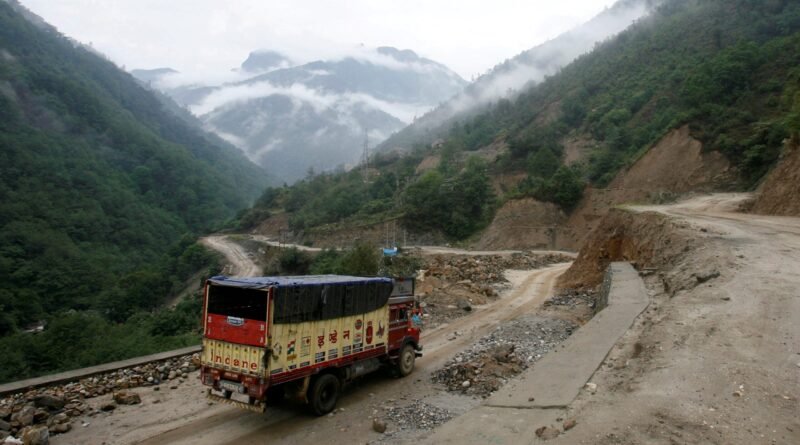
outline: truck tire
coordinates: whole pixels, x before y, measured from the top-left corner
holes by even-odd
[[[335,408],[340,392],[341,384],[338,378],[332,374],[323,374],[315,378],[309,390],[309,404],[312,412],[318,416],[322,416],[331,412]]]
[[[404,377],[412,373],[414,369],[416,354],[413,345],[409,344],[405,344],[401,349],[397,361],[396,369],[400,377]]]

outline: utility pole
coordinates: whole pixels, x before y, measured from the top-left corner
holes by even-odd
[[[369,150],[368,131],[365,127],[364,132],[364,141],[362,159],[362,163],[363,179],[365,183],[369,183]]]

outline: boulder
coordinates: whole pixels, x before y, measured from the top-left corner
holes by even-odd
[[[40,407],[47,408],[53,410],[58,410],[62,409],[66,405],[66,401],[62,398],[47,394],[43,394],[35,397],[33,400],[36,407]]]
[[[467,299],[463,298],[459,298],[457,301],[457,307],[462,310],[467,311],[467,312],[472,311],[472,306],[470,302]]]
[[[21,438],[24,445],[45,445],[49,444],[49,429],[45,426],[35,426],[24,429],[21,435]]]
[[[11,415],[11,423],[18,423],[20,427],[24,427],[32,424],[34,420],[34,417],[36,410],[33,406],[25,406],[19,411]]]
[[[374,431],[379,433],[383,433],[386,431],[387,427],[386,423],[378,418],[374,418],[376,419],[373,419],[373,424],[372,426]]]
[[[7,435],[4,439],[2,443],[4,445],[23,445],[23,444],[22,440],[20,440],[10,435]],[[0,434],[1,438],[2,434]]]
[[[115,403],[111,402],[104,404],[100,406],[100,410],[105,412],[109,412],[115,410],[117,406]]]
[[[560,430],[551,426],[544,426],[539,428],[535,432],[536,436],[543,440],[548,440],[557,438],[561,434]]]
[[[45,409],[40,408],[35,410],[34,417],[34,423],[41,423],[47,421],[47,420],[50,416],[49,417],[49,412]]]
[[[62,434],[67,432],[71,430],[72,425],[69,423],[62,423],[54,426],[49,430],[54,434]]]
[[[133,392],[129,391],[121,391],[114,394],[113,398],[115,402],[121,405],[132,405],[141,403],[141,399],[139,395]]]

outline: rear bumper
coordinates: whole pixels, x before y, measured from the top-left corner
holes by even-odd
[[[269,380],[253,376],[226,371],[213,367],[202,364],[200,378],[203,385],[210,387],[209,392],[212,389],[218,391],[223,391],[222,383],[226,382],[238,385],[239,389],[238,393],[245,395],[256,400],[264,400],[267,388],[269,387]]]
[[[222,396],[214,394],[211,389],[208,389],[207,394],[207,398],[212,401],[226,404],[238,407],[239,408],[248,410],[259,413],[264,413],[266,410],[266,403],[262,402],[256,402],[252,404],[235,400],[231,398],[226,398]]]

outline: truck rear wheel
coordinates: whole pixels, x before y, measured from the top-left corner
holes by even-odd
[[[412,373],[414,369],[416,354],[414,348],[411,344],[406,344],[401,350],[398,359],[396,367],[397,371],[402,378]]]
[[[315,378],[310,389],[309,400],[310,407],[313,413],[320,416],[330,413],[335,408],[340,392],[341,384],[338,378],[331,374],[323,374]]]

